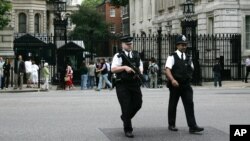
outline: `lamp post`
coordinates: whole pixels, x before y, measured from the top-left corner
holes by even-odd
[[[195,20],[191,17],[194,15],[195,11],[195,6],[192,0],[186,0],[186,1],[183,5],[183,12],[184,18],[181,23],[182,29],[182,34],[186,35],[190,42],[188,44],[188,50],[187,50],[190,55],[191,55],[193,63],[194,63],[194,67],[193,80],[194,85],[201,85],[201,78],[199,60],[198,62],[199,57],[198,52],[196,48],[196,34],[197,20]]]
[[[67,43],[67,30],[68,18],[65,13],[66,13],[67,9],[66,8],[66,0],[47,0],[47,1],[49,5],[49,10],[53,12],[54,17],[53,21],[54,25],[54,43],[56,47],[57,45],[57,41],[63,39],[65,42],[65,46]],[[60,64],[58,64],[57,55],[57,47],[55,50],[54,58],[55,56],[55,61],[57,68],[58,75],[59,74],[65,74],[59,71],[64,70],[64,63]],[[65,52],[67,51],[63,50],[63,62],[65,62],[66,58],[65,60]],[[54,73],[55,71],[55,66],[54,68]]]
[[[162,72],[161,68],[162,70],[161,64],[162,66],[162,28],[160,27],[157,31],[158,35],[157,33],[157,40],[158,54],[158,67],[159,65],[158,77],[157,75],[159,82],[159,87],[162,87]],[[157,81],[156,83],[158,83]]]

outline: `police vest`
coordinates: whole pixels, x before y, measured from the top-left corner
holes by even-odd
[[[176,53],[171,54],[173,55],[175,63],[174,64],[171,70],[171,72],[174,78],[180,83],[188,83],[190,82],[192,78],[193,70],[191,66],[191,60],[187,56],[185,60],[180,59],[177,54],[178,53]]]
[[[101,66],[102,69],[104,65],[105,67],[106,68],[102,71],[101,72],[102,75],[109,73],[108,72],[106,63],[102,63]]]
[[[117,74],[117,79],[120,79],[125,82],[127,81],[128,82],[132,82],[130,83],[136,82],[138,82],[134,80],[138,78],[134,78],[134,74],[132,73],[127,73],[125,70],[123,71],[115,74]],[[139,68],[140,64],[140,57],[138,52],[136,51],[132,51],[132,58],[128,58],[129,60],[135,67]],[[125,61],[127,59],[123,58],[125,57],[121,55],[122,61],[122,66],[129,66],[129,63]],[[125,52],[123,51],[119,53],[124,53],[125,55]]]

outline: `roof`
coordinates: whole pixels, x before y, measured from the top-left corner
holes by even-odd
[[[67,45],[71,45],[69,44],[73,45],[71,44],[78,46],[80,48],[85,49],[85,46],[83,41],[81,40],[70,40],[72,41],[67,41]],[[56,41],[57,46],[58,50],[59,48],[63,48],[65,45],[65,41],[61,40],[62,41]]]

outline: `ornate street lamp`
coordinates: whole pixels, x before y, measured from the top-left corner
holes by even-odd
[[[185,16],[185,20],[190,21],[188,20],[192,20],[191,16],[194,14],[194,2],[193,4],[192,0],[187,0],[183,5],[183,15]]]
[[[186,35],[186,36],[190,35],[194,35],[195,33],[195,29],[197,25],[197,21],[193,19],[192,20],[192,16],[193,16],[195,12],[194,9],[194,2],[193,4],[192,0],[186,0],[186,1],[183,5],[183,12],[184,18],[182,22],[182,33]]]
[[[67,10],[66,7],[67,6],[66,3],[67,0],[47,0],[48,4],[48,10],[53,12],[54,16],[53,22],[54,24],[54,43],[56,46],[58,40],[64,40],[65,42],[65,47],[67,44],[67,32],[68,18],[66,14],[65,14]],[[60,76],[60,73],[59,67],[62,67],[64,70],[64,64],[58,64],[57,59],[57,51],[55,51],[55,62],[58,70],[57,71]],[[64,63],[66,59],[65,54],[66,51],[64,49],[63,54],[63,61]],[[61,72],[62,75],[64,73],[62,72]],[[55,67],[53,68],[55,69]],[[53,71],[55,72],[55,70]],[[60,77],[58,78],[60,79]],[[62,76],[61,78],[63,78]],[[60,84],[60,80],[59,81]]]
[[[199,63],[198,58],[199,60],[199,54],[197,49],[196,48],[196,34],[197,20],[195,20],[191,17],[194,15],[195,11],[195,6],[192,0],[186,0],[186,1],[183,5],[183,12],[184,18],[181,23],[182,29],[182,34],[186,35],[190,41],[188,45],[188,50],[187,50],[189,55],[191,55],[193,63],[194,63],[194,67],[195,67],[193,75],[193,81],[194,85],[201,85],[201,76],[199,72]]]

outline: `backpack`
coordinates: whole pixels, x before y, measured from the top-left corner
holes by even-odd
[[[157,73],[157,69],[156,64],[152,65],[151,65],[149,69],[150,74],[156,74]]]

